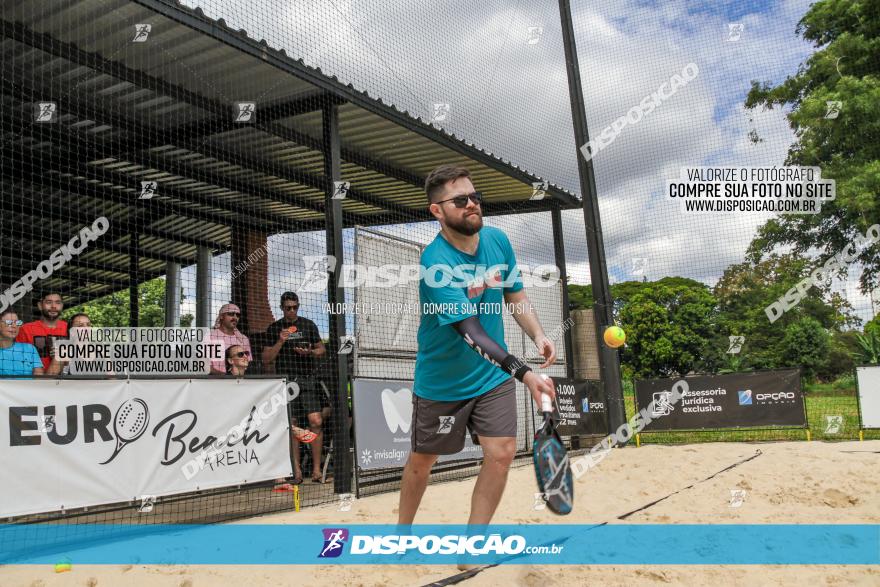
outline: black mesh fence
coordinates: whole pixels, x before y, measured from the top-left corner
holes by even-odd
[[[464,165],[481,197],[483,222],[506,232],[526,280],[526,289],[548,333],[553,329],[560,360],[548,373],[565,376],[568,305],[564,285],[563,210],[579,214],[580,199],[556,181],[538,176],[470,143],[487,136],[473,124],[494,107],[487,91],[466,94],[480,104],[455,103],[458,88],[424,101],[433,92],[394,75],[381,83],[402,49],[389,46],[368,54],[377,76],[365,76],[349,46],[324,44],[329,31],[310,36],[313,47],[290,46],[305,23],[355,27],[359,41],[370,47],[369,25],[329,5],[292,11],[283,2],[205,3],[197,9],[170,1],[68,0],[55,3],[5,2],[2,13],[3,57],[0,114],[0,209],[4,222],[0,267],[6,325],[0,326],[13,354],[4,375],[71,378],[72,365],[57,358],[56,350],[73,327],[208,328],[223,342],[224,357],[212,363],[213,377],[241,378],[244,384],[274,375],[296,382],[301,392],[291,403],[290,424],[319,435],[319,440],[292,447],[292,475],[269,481],[120,500],[9,517],[16,522],[156,524],[219,521],[287,510],[339,499],[339,495],[390,490],[398,485],[400,468],[371,469],[355,445],[351,395],[355,379],[412,382],[420,317],[418,283],[401,277],[438,234],[439,225],[428,211],[423,181],[433,169],[442,164]],[[508,349],[534,366],[541,363],[536,348],[507,312],[504,317]],[[517,452],[527,454],[533,432],[533,406],[519,383]],[[479,461],[465,460],[437,466],[438,481],[472,476]],[[44,440],[16,448],[16,459],[45,449],[48,433],[19,423],[19,434]],[[330,73],[321,61],[309,61],[321,54],[340,68]],[[408,97],[387,105],[399,88],[409,88]],[[17,383],[12,379],[0,382],[14,397]],[[77,400],[58,398],[59,414]],[[33,346],[40,362],[29,365]]]
[[[632,415],[631,379],[803,367],[809,429],[814,439],[858,437],[853,366],[878,362],[876,244],[858,240],[877,224],[876,129],[870,100],[858,99],[877,69],[877,56],[855,42],[844,51],[834,33],[818,48],[793,33],[810,7],[795,2],[769,6],[757,20],[735,2],[715,11],[678,11],[644,3],[582,3],[571,6],[592,149],[582,152],[573,138],[560,3],[544,0],[523,5],[495,0],[481,3],[341,2],[118,0],[9,1],[3,3],[0,78],[0,279],[3,307],[2,342],[32,344],[44,372],[66,376],[52,353],[69,326],[218,328],[241,349],[215,363],[218,377],[284,376],[300,385],[290,424],[320,435],[316,443],[293,446],[290,477],[157,498],[150,513],[139,500],[20,519],[24,521],[215,521],[292,509],[295,491],[302,506],[398,488],[400,468],[378,464],[375,451],[359,444],[353,394],[359,380],[380,382],[370,408],[383,416],[374,430],[397,435],[393,421],[407,414],[383,411],[383,391],[412,393],[420,319],[418,282],[405,277],[441,229],[427,207],[424,180],[440,164],[464,165],[480,194],[483,225],[504,231],[529,282],[524,287],[560,357],[548,375],[597,379],[600,317],[596,317],[577,158],[588,158],[595,178],[615,319],[628,336],[620,355],[628,415]],[[837,182],[837,202],[824,201],[824,213],[782,216],[776,211],[697,212],[671,197],[669,184],[706,184],[693,178],[704,168],[771,169],[787,165],[808,167]],[[795,439],[806,433],[802,430],[656,435],[654,442]],[[822,92],[789,98],[766,94],[814,56]],[[534,368],[541,363],[534,343],[505,312],[505,345]],[[518,456],[526,455],[534,429],[534,406],[518,383]],[[437,466],[434,480],[460,479],[476,473],[477,460],[454,460]],[[30,376],[31,351],[13,349],[1,365],[5,375]],[[835,257],[835,269],[813,279],[815,268]],[[848,37],[864,40],[866,32],[847,20]],[[839,255],[853,241],[860,245],[857,256]],[[849,145],[843,137],[862,137],[865,144]]]

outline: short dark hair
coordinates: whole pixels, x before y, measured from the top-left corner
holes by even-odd
[[[462,166],[445,164],[438,167],[429,174],[425,181],[425,190],[429,203],[433,203],[436,198],[443,190],[446,183],[464,177],[470,178],[470,173],[468,169]]]
[[[57,295],[61,298],[63,303],[63,296],[61,292],[54,290],[52,290],[42,291],[39,301],[42,302],[46,299],[45,298],[51,295]]]
[[[289,291],[282,293],[280,301],[281,305],[283,305],[285,301],[290,301],[299,302],[298,295],[294,292]]]
[[[18,315],[16,311],[10,307],[0,311],[0,319],[9,314],[13,314]]]
[[[70,324],[77,318],[83,316],[90,319],[88,315],[86,313],[80,312],[72,315],[65,320]]]

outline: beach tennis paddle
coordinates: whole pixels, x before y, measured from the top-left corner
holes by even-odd
[[[552,417],[552,402],[548,394],[542,394],[541,408],[543,415],[543,422],[540,428],[536,431],[533,446],[533,455],[535,470],[538,486],[549,509],[556,514],[563,515],[569,514],[572,510],[573,504],[573,479],[568,454],[557,432],[555,423]]]

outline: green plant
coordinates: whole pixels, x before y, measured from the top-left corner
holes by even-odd
[[[857,352],[853,354],[853,358],[861,364],[876,364],[880,363],[880,335],[878,335],[876,330],[872,330],[864,334],[857,335],[856,338],[859,348]]]

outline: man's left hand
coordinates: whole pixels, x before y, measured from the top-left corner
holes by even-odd
[[[535,344],[538,350],[539,354],[545,358],[545,362],[539,368],[544,369],[554,364],[556,360],[556,351],[554,343],[549,338],[544,335],[541,335],[535,339]]]

